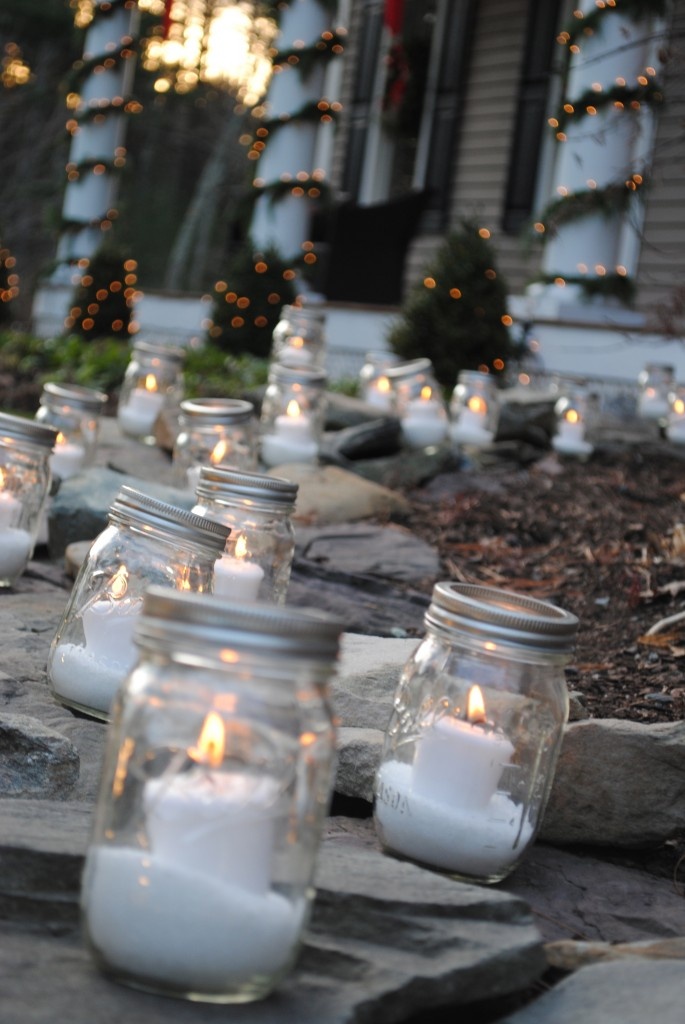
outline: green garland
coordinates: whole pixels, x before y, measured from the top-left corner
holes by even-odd
[[[557,39],[565,45],[571,46],[589,31],[594,32],[599,28],[603,17],[613,13],[625,16],[636,22],[643,20],[650,16],[664,17],[668,9],[668,0],[616,0],[615,5],[595,9],[581,18],[573,17]]]
[[[568,101],[574,108],[572,112],[568,112],[561,106],[555,116],[557,124],[553,127],[555,132],[563,131],[568,123],[578,121],[589,115],[587,108],[592,107],[598,111],[619,102],[623,103],[629,112],[635,108],[630,107],[632,102],[657,104],[663,102],[663,93],[659,84],[653,80],[644,85],[633,87],[615,85],[609,90],[599,93],[592,90],[588,90],[572,102]]]
[[[544,284],[555,284],[561,279],[568,285],[576,284],[580,286],[588,298],[599,296],[616,298],[624,304],[629,305],[635,296],[635,283],[630,277],[613,273],[594,277],[579,276],[571,276],[559,274],[555,275],[540,275],[536,280]]]
[[[260,127],[265,127],[271,135],[280,128],[290,124],[296,120],[300,123],[314,123],[318,122],[325,116],[335,119],[339,113],[330,109],[325,110],[321,110],[316,102],[313,101],[304,105],[296,111],[284,116],[265,119],[260,122]]]
[[[288,67],[295,68],[303,77],[307,77],[322,60],[336,57],[335,47],[343,47],[343,37],[331,31],[331,39],[322,39],[308,46],[300,48],[292,48],[288,50],[277,50],[273,59],[272,65],[274,69],[279,67],[284,69]]]
[[[636,193],[645,184],[637,185],[633,182],[631,184],[625,183],[609,185],[602,189],[590,189],[560,197],[548,204],[538,219],[545,225],[546,231],[552,235],[560,226],[593,214],[598,214],[607,217],[617,212],[625,212]]]
[[[253,189],[255,200],[262,195],[268,196],[272,204],[286,197],[295,188],[301,188],[305,194],[300,198],[305,198],[309,189],[316,188],[320,193],[317,198],[323,203],[330,203],[332,192],[328,184],[312,177],[303,180],[293,179],[286,181],[280,179],[274,182],[263,185],[254,185]]]

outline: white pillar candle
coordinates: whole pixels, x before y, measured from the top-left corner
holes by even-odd
[[[214,563],[214,594],[250,602],[257,600],[259,589],[265,574],[261,566],[249,560],[245,535],[241,533],[236,540],[233,554],[225,554]]]
[[[292,336],[277,355],[278,362],[285,365],[296,366],[308,366],[312,364],[314,360],[314,355],[312,350],[307,345],[304,339],[299,336]]]
[[[669,404],[666,398],[659,393],[656,389],[651,387],[646,389],[640,396],[638,402],[638,413],[641,418],[654,420],[667,417],[669,410]]]
[[[585,440],[585,423],[577,410],[571,408],[566,410],[557,423],[557,431],[552,440],[552,444],[555,450],[563,454],[589,454],[594,447]]]
[[[252,976],[279,974],[290,966],[304,921],[305,902],[292,903],[276,891],[259,895],[215,877],[141,851],[114,846],[92,847],[87,857],[84,881],[86,923],[90,941],[111,968],[125,972],[154,986],[155,982],[191,993],[218,996],[244,984]]]
[[[0,529],[15,526],[21,516],[22,508],[21,502],[12,494],[8,491],[0,490]],[[2,486],[4,478],[0,474],[0,487]]]
[[[413,447],[422,447],[440,443],[447,436],[448,424],[446,414],[441,404],[432,397],[432,389],[428,385],[422,389],[421,396],[407,403],[406,411],[401,421],[402,434],[406,442]]]
[[[86,452],[84,447],[74,442],[69,442],[62,433],[58,433],[54,450],[50,457],[50,464],[52,473],[65,480],[79,473],[85,464]]]
[[[0,528],[0,580],[12,582],[22,573],[30,558],[33,544],[31,535],[26,530],[10,527]]]
[[[487,427],[488,404],[480,395],[472,395],[468,402],[461,410],[456,421],[451,427],[450,436],[455,444],[467,444],[477,446],[485,446],[493,442],[494,432]]]
[[[261,448],[261,460],[268,466],[274,466],[289,462],[307,462],[314,461],[318,454],[318,446],[315,440],[311,420],[300,408],[297,400],[290,400],[285,414],[277,416],[274,421],[274,432],[262,437]]]
[[[157,380],[153,374],[148,374],[144,387],[135,388],[130,394],[127,402],[118,408],[118,421],[122,430],[128,434],[136,436],[144,436],[152,433],[157,418],[164,404],[164,394],[159,391]]]
[[[392,409],[392,390],[390,380],[384,375],[377,378],[366,385],[363,394],[363,399],[366,403],[378,408],[389,411]]]

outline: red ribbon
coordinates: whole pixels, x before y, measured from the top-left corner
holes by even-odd
[[[384,13],[384,24],[389,30],[392,36],[396,36],[401,35],[404,18],[404,0],[385,0]]]
[[[169,33],[172,22],[171,15],[171,9],[173,0],[165,0],[165,4],[163,18],[163,39],[169,39]]]

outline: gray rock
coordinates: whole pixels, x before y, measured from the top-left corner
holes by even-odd
[[[593,963],[639,957],[658,960],[667,959],[685,960],[685,936],[667,939],[652,940],[630,943],[588,942],[584,941],[562,940],[545,944],[545,954],[549,965],[563,971],[570,972]]]
[[[685,800],[685,722],[649,725],[620,720],[605,719],[574,722],[567,727],[550,799],[542,826],[541,839],[560,845],[586,843],[603,846],[638,847],[659,844],[683,833]]]
[[[328,431],[341,430],[370,422],[377,419],[379,415],[378,408],[354,397],[348,396],[339,392],[326,392],[326,413],[325,426]]]
[[[345,633],[342,638],[340,658],[335,678],[332,683],[332,696],[334,709],[342,726],[347,727],[385,731],[390,718],[394,694],[402,668],[417,646],[417,639],[395,639]]]
[[[275,467],[273,474],[298,483],[299,487],[294,520],[300,523],[325,525],[333,523],[345,523],[370,518],[404,518],[408,512],[408,504],[404,498],[385,487],[361,479],[355,474],[334,466],[315,466],[302,463],[293,463]]]
[[[647,1021],[657,1021],[661,1024],[682,1024],[685,1001],[685,974],[682,963],[677,961],[654,961],[635,958],[628,961],[603,963],[583,968],[563,981],[540,998],[518,1012],[503,1019],[499,1024],[578,1024],[583,1021],[599,1024],[643,1024]]]
[[[79,756],[75,747],[64,735],[46,726],[36,718],[21,714],[10,714],[3,711],[0,717],[0,794],[13,797],[53,797],[57,799],[65,799],[68,793],[75,785],[79,775]]]
[[[341,727],[338,732],[336,777],[334,790],[341,795],[363,799],[370,803],[373,802],[375,778],[383,747],[384,734],[381,730]]]
[[[554,406],[559,396],[551,391],[541,391],[523,387],[518,387],[499,391],[500,413],[496,437],[498,441],[516,440],[525,442],[539,448],[547,447],[555,428]]]
[[[350,461],[379,458],[397,454],[401,447],[401,432],[400,421],[394,417],[383,417],[325,435],[321,451],[322,459],[347,466]]]
[[[124,474],[102,467],[94,467],[62,483],[57,494],[52,500],[48,518],[49,538],[49,550],[52,558],[59,558],[70,543],[94,539],[107,526],[107,512],[121,487],[127,485],[178,507],[189,509],[194,503],[194,496],[190,493],[155,482],[154,477],[144,478]]]
[[[448,442],[440,445],[424,449],[405,448],[396,454],[378,458],[348,460],[346,468],[363,478],[388,488],[400,488],[409,490],[429,482],[436,476],[457,468],[461,463],[461,456]]]
[[[424,584],[428,589],[440,574],[440,560],[437,550],[407,529],[397,525],[383,527],[372,524],[351,523],[336,526],[320,527],[298,527],[296,531],[296,559],[313,562],[322,567],[342,572],[377,576],[383,578]]]

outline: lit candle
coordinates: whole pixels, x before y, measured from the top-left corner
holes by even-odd
[[[421,390],[419,398],[409,401],[404,415],[401,421],[402,434],[406,442],[413,447],[423,447],[440,443],[447,435],[448,426],[446,413],[441,403],[434,398],[432,388],[426,384]]]
[[[289,462],[310,462],[315,460],[318,454],[318,447],[314,437],[313,428],[310,418],[301,410],[297,401],[293,399],[287,404],[286,414],[277,416],[274,421],[274,432],[263,436],[261,444],[261,459],[268,466],[274,466]]]
[[[366,403],[381,409],[388,410],[392,409],[392,393],[391,382],[387,376],[381,375],[366,386],[363,397]]]
[[[480,446],[489,445],[493,441],[494,432],[487,428],[488,403],[481,395],[472,394],[460,412],[456,421],[450,429],[450,435],[454,443]]]
[[[31,555],[33,541],[29,532],[15,525],[20,521],[23,510],[22,502],[6,489],[6,472],[0,467],[0,585],[11,583],[22,573]]]
[[[112,578],[106,595],[85,606],[81,613],[85,644],[59,643],[55,649],[49,669],[53,687],[60,698],[77,706],[107,714],[117,689],[135,662],[137,654],[133,639],[134,628],[141,610],[142,600],[127,598],[128,574],[123,564]]]
[[[304,904],[290,902],[285,896],[270,890],[276,835],[285,822],[279,780],[223,769],[227,733],[222,718],[213,711],[206,716],[197,745],[187,750],[189,769],[146,781],[143,796],[149,852],[112,845],[90,848],[84,885],[89,938],[110,965],[147,979],[168,982],[179,989],[207,995],[244,982],[252,975],[272,974],[287,966],[303,920]]]
[[[647,386],[641,394],[638,401],[638,412],[641,418],[656,420],[664,418],[668,415],[669,407],[666,397],[655,388],[651,386]]]
[[[314,360],[314,355],[312,351],[306,344],[305,340],[302,336],[294,335],[287,340],[286,345],[277,354],[277,361],[285,365],[306,366],[311,365]]]
[[[143,387],[136,388],[132,391],[126,404],[118,406],[118,419],[121,429],[127,434],[138,437],[151,434],[158,416],[164,404],[164,394],[159,391],[157,379],[154,374],[147,374]]]
[[[63,433],[59,432],[56,437],[55,448],[50,457],[50,464],[52,472],[64,480],[78,474],[85,464],[86,452],[84,447],[74,442],[69,442]]]
[[[557,422],[557,431],[552,440],[552,444],[555,450],[563,454],[589,454],[594,447],[585,440],[585,424],[578,410],[571,407],[565,410]]]
[[[376,790],[376,817],[382,840],[387,846],[416,859],[453,872],[483,877],[500,870],[503,863],[515,861],[532,833],[532,825],[522,818],[524,807],[515,803],[497,789],[503,770],[510,762],[514,749],[508,738],[487,724],[480,687],[474,686],[469,694],[467,720],[444,715],[427,726],[418,740],[413,765],[397,761],[386,761],[379,771]]]
[[[235,540],[233,554],[225,554],[215,562],[214,571],[214,594],[250,602],[257,600],[259,589],[264,577],[264,570],[257,564],[248,560],[247,540],[244,534],[239,534]]]
[[[225,457],[228,450],[228,446],[225,440],[222,439],[217,442],[209,456],[208,464],[213,465],[220,465]],[[205,463],[203,463],[189,467],[186,473],[188,487],[194,492],[196,490],[200,477],[201,468]]]
[[[684,398],[676,397],[673,402],[670,410],[666,432],[667,438],[674,443],[681,444],[685,444],[685,402]]]

